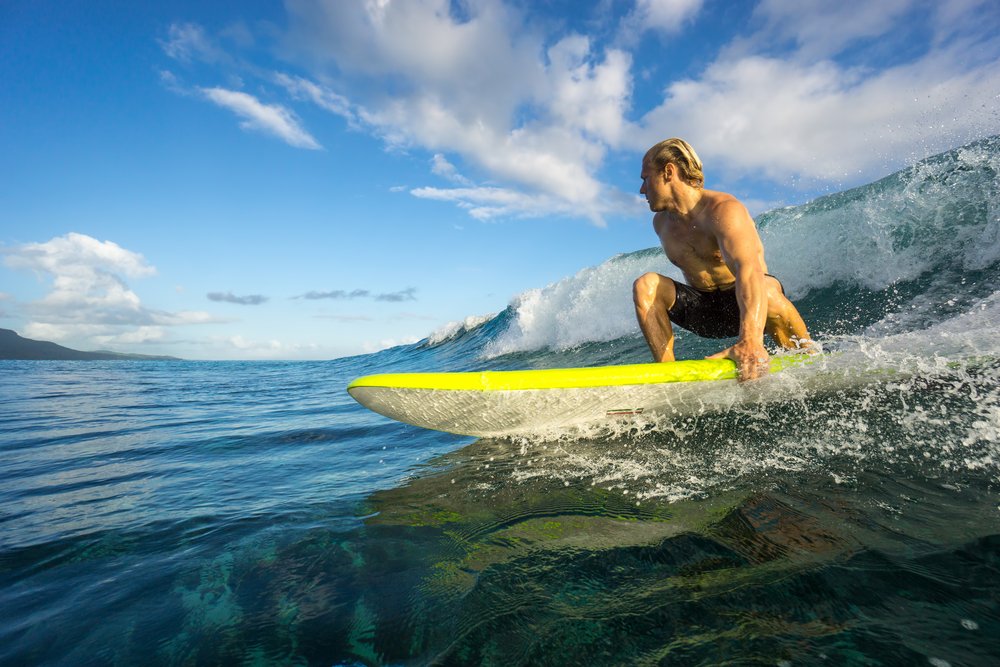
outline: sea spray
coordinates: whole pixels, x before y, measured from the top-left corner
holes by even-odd
[[[643,251],[614,257],[596,267],[590,267],[545,288],[529,290],[517,296],[511,305],[514,316],[508,329],[486,346],[485,357],[549,348],[565,350],[588,342],[607,342],[630,334],[636,328],[631,296],[631,285],[635,278],[648,271],[680,274],[675,270],[670,272],[660,252]]]
[[[928,159],[874,183],[821,198],[801,206],[778,209],[759,216],[758,221],[770,271],[781,276],[792,297],[839,283],[879,291],[901,282],[913,281],[931,272],[945,270],[956,273],[982,271],[1000,261],[1000,137],[994,137]]]

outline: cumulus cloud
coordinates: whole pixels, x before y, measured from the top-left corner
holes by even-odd
[[[710,180],[713,167],[734,177],[760,177],[779,183],[844,186],[870,181],[921,158],[1000,131],[1000,37],[1000,14],[982,0],[945,0],[932,6],[912,0],[888,0],[884,3],[763,0],[754,11],[755,28],[731,43],[699,76],[675,81],[666,88],[663,101],[641,119],[632,146],[639,150],[666,136],[686,136],[704,157]]]
[[[433,171],[446,177],[456,174],[446,156],[453,153],[499,185],[456,181],[458,188],[414,187],[413,196],[453,202],[482,220],[508,216],[585,215],[597,223],[628,200],[599,179],[599,171],[611,151],[641,151],[666,136],[688,136],[713,167],[731,177],[761,178],[784,184],[796,179],[843,186],[874,178],[930,154],[1000,130],[997,113],[1000,76],[996,12],[983,0],[949,0],[929,6],[914,0],[887,0],[883,3],[762,0],[754,10],[747,37],[737,37],[697,75],[667,82],[662,99],[630,122],[633,82],[631,57],[624,49],[602,48],[585,35],[569,34],[546,45],[546,37],[528,28],[522,16],[497,0],[474,3],[465,17],[455,18],[444,0],[427,0],[404,3],[288,3],[294,33],[313,55],[391,95],[381,97],[358,85],[353,89],[366,100],[359,117],[392,145],[423,147],[434,152]],[[675,34],[702,11],[702,0],[638,0],[624,21],[642,29]],[[856,49],[851,57],[837,60],[847,49]]]
[[[1000,17],[989,0],[885,1],[760,0],[739,32],[698,70],[674,75],[667,60],[643,75],[666,76],[657,95],[636,97],[632,50],[644,33],[657,32],[690,44],[691,35],[682,33],[704,11],[704,0],[638,0],[620,12],[617,35],[581,34],[536,18],[532,6],[496,0],[456,3],[446,0],[343,2],[336,0],[287,0],[288,27],[281,47],[289,63],[309,64],[309,77],[242,66],[240,72],[296,102],[312,104],[383,140],[390,150],[427,150],[431,171],[456,187],[409,187],[414,197],[452,202],[480,221],[506,217],[583,216],[600,226],[609,214],[642,208],[606,181],[603,172],[610,158],[633,155],[666,136],[686,136],[706,158],[709,175],[722,173],[729,177],[842,186],[873,178],[927,155],[1000,130],[997,114]],[[297,147],[320,149],[288,106],[266,103],[231,86],[190,89],[241,116],[244,128],[272,134]],[[208,62],[226,66],[217,43],[195,24],[176,24],[162,48],[178,62]],[[177,78],[167,73],[164,84],[176,89]]]
[[[149,339],[160,327],[209,322],[214,319],[207,313],[192,311],[172,313],[150,309],[143,306],[138,296],[127,284],[126,278],[143,278],[155,275],[156,269],[140,254],[126,249],[111,241],[100,241],[89,236],[75,232],[40,243],[30,243],[3,250],[4,264],[13,269],[32,271],[42,279],[52,281],[52,290],[41,299],[24,305],[23,311],[31,318],[25,327],[26,334],[33,337],[58,340],[81,338],[100,341],[101,337],[142,336]]]
[[[839,65],[832,60],[808,61],[752,55],[720,60],[709,66],[700,78],[677,81],[670,85],[662,103],[643,117],[634,147],[639,150],[666,136],[685,136],[695,145],[710,171],[715,164],[732,176],[753,174],[779,182],[802,178],[825,183],[854,183],[875,178],[912,161],[1000,130],[997,102],[1000,91],[1000,70],[993,61],[976,63],[969,60],[964,42],[943,50],[934,50],[915,60],[878,71]],[[996,43],[989,48],[997,54]]]
[[[128,287],[123,277],[144,277],[154,275],[156,270],[140,254],[129,251],[110,241],[101,241],[79,233],[70,233],[43,243],[30,243],[5,252],[5,262],[10,268],[28,270],[53,279],[53,290],[32,307],[38,314],[64,321],[84,320],[106,324],[126,324],[149,319],[149,314],[141,308],[139,297]]]
[[[241,129],[258,131],[278,137],[293,147],[315,150],[319,150],[323,147],[303,128],[294,113],[283,106],[275,104],[265,104],[252,95],[219,87],[199,89],[204,97],[217,105],[227,109],[244,119],[240,124]]]
[[[288,41],[352,82],[354,95],[359,98],[357,118],[392,147],[418,146],[441,154],[452,153],[490,178],[503,179],[522,192],[543,194],[535,203],[571,201],[598,217],[609,210],[608,189],[596,176],[611,142],[620,137],[630,92],[629,55],[617,50],[599,51],[586,37],[571,35],[546,48],[544,35],[526,24],[521,14],[498,0],[486,0],[468,5],[466,16],[454,17],[446,0],[418,0],[402,3],[308,2],[293,0],[288,3],[292,33]],[[521,112],[528,107],[535,112],[528,116]],[[482,209],[474,202],[469,202],[469,209]],[[449,195],[460,198],[462,190]]]
[[[237,296],[230,292],[212,292],[205,295],[210,301],[230,303],[240,305],[259,305],[268,301],[268,297],[258,294],[254,294],[242,296]]]

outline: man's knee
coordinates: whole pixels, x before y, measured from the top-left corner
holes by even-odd
[[[768,311],[765,331],[784,347],[797,349],[806,346],[809,339],[809,335],[806,326],[794,304],[786,297],[775,279],[770,278],[768,288]]]
[[[790,311],[794,311],[794,306],[785,295],[779,282],[774,278],[769,276],[767,279],[767,286],[768,308],[767,319],[772,320],[788,319]]]
[[[661,301],[667,296],[665,292],[672,291],[672,280],[654,272],[648,272],[636,279],[633,284],[633,299],[637,308],[647,310],[653,306],[658,300]],[[665,283],[671,283],[669,286]]]

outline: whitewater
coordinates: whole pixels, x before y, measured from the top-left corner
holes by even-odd
[[[0,362],[0,664],[677,665],[987,665],[1000,661],[1000,187],[1000,137],[991,137],[928,159],[871,184],[761,215],[757,220],[770,272],[778,276],[826,353],[817,361],[738,388],[728,409],[669,419],[634,418],[592,429],[479,440],[422,430],[390,421],[356,406],[343,389],[353,378],[370,373],[571,367],[647,361],[648,352],[636,325],[630,298],[632,280],[649,270],[680,278],[657,247],[624,254],[518,296],[500,314],[472,314],[415,344],[328,362]],[[676,346],[680,358],[697,358],[719,350],[725,341],[706,341],[680,331]]]

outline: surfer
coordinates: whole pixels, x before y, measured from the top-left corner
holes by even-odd
[[[769,357],[762,340],[765,332],[784,348],[792,349],[810,348],[812,344],[805,324],[794,305],[785,297],[781,282],[767,273],[762,243],[748,210],[731,194],[704,189],[702,163],[689,143],[674,137],[652,146],[643,158],[640,194],[645,195],[653,215],[653,227],[669,260],[681,270],[688,285],[651,271],[635,280],[633,296],[638,321],[655,361],[674,361],[672,323],[708,338],[739,337],[734,345],[707,358],[729,358],[736,362],[741,381],[755,379],[767,373]]]

